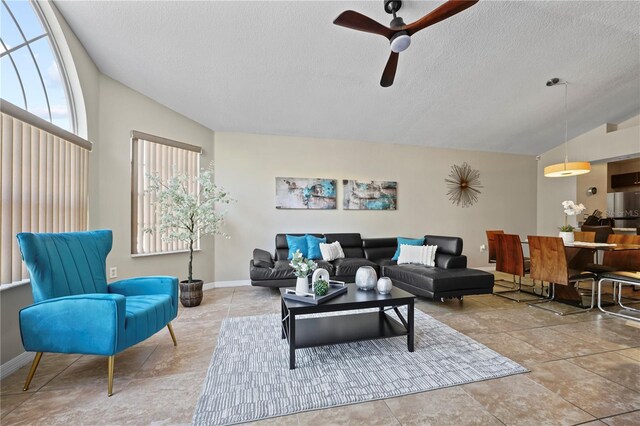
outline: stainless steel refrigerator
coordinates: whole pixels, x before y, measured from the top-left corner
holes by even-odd
[[[607,216],[614,219],[616,228],[640,228],[640,191],[633,191],[629,192],[619,192],[607,194]]]

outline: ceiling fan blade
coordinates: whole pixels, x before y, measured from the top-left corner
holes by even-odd
[[[339,15],[333,22],[334,24],[352,29],[381,35],[389,39],[392,37],[395,31],[381,24],[366,16],[351,10],[347,10]]]
[[[450,0],[445,3],[422,18],[408,25],[403,28],[410,36],[423,29],[453,16],[456,14],[461,12],[472,6],[478,2],[478,0]]]
[[[395,52],[391,52],[391,54],[386,65],[382,75],[381,81],[380,83],[382,87],[390,87],[393,83],[395,77],[398,61],[399,54]]]

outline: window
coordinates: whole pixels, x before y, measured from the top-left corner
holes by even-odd
[[[86,230],[88,216],[87,185],[89,154],[91,143],[9,103],[3,101],[0,107],[0,132],[1,136],[0,153],[1,196],[0,243],[0,282],[4,284],[26,280],[29,276],[22,264],[16,236],[20,232],[62,232]]]
[[[200,147],[132,130],[131,139],[132,182],[131,253],[135,255],[161,254],[188,250],[187,244],[179,242],[164,242],[158,233],[145,233],[145,229],[154,228],[158,220],[154,204],[155,200],[154,194],[146,192],[149,184],[148,175],[157,173],[163,181],[171,177],[174,171],[184,173],[190,176],[197,176],[200,169],[200,155],[202,151]],[[187,190],[195,192],[199,189],[195,185]],[[199,249],[199,240],[195,246]]]
[[[1,215],[0,224],[0,283],[5,284],[28,280],[28,273],[22,264],[16,236],[20,232],[61,232],[86,230],[88,226],[88,166],[91,143],[75,135],[75,115],[65,71],[59,58],[57,47],[37,3],[29,1],[0,0],[0,136]]]
[[[47,25],[36,2],[20,0],[2,0],[0,7],[0,93],[2,98],[21,108],[70,132],[75,132],[75,116],[66,75],[59,59],[58,51]]]

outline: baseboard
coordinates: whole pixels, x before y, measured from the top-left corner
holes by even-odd
[[[18,370],[22,367],[31,363],[36,353],[30,352],[24,352],[5,363],[0,366],[0,380],[3,380]]]
[[[251,285],[250,280],[232,280],[230,281],[217,281],[204,284],[203,289],[206,290],[217,288],[227,288],[232,287],[249,286]]]
[[[490,272],[495,272],[495,264],[494,266],[490,266],[474,267],[471,269],[475,269]]]

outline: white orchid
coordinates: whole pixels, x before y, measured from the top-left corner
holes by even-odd
[[[577,215],[583,212],[586,208],[582,203],[581,203],[577,205],[572,201],[568,200],[569,201],[563,201],[562,204],[566,215],[571,216]]]
[[[160,232],[163,242],[179,241],[188,242],[190,253],[188,268],[188,282],[192,281],[193,246],[200,236],[207,235],[222,235],[229,237],[222,230],[225,212],[215,211],[216,203],[227,204],[233,200],[228,193],[214,184],[213,163],[206,169],[202,169],[198,176],[189,176],[182,172],[178,172],[175,165],[172,176],[165,181],[162,180],[159,174],[147,174],[149,181],[147,192],[156,194],[154,205],[158,210],[158,226],[154,228],[145,228],[145,232]],[[191,191],[187,188],[196,188]]]
[[[581,203],[576,205],[572,200],[562,201],[562,205],[564,209],[565,217],[565,225],[559,228],[561,232],[571,232],[574,230],[573,226],[568,224],[568,216],[576,216],[584,211],[587,208]]]

